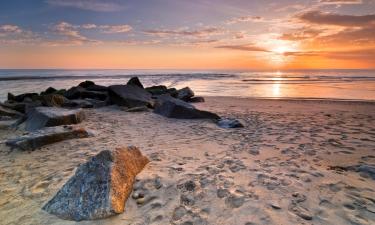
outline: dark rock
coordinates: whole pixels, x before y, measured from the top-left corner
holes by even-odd
[[[91,91],[106,92],[108,91],[108,87],[100,85],[99,85],[93,84],[95,85],[88,86],[86,89],[86,90]]]
[[[194,92],[188,87],[184,87],[186,88],[183,88],[177,91],[177,98],[181,100],[187,101],[194,96]]]
[[[121,106],[125,106],[130,108],[144,106],[151,106],[152,104],[151,94],[146,91],[145,90],[134,85],[114,85],[109,87],[109,95],[111,102]]]
[[[8,93],[8,101],[10,101],[23,102],[25,98],[33,99],[33,97],[38,96],[40,95],[37,93],[27,93],[21,94],[16,96],[10,93]]]
[[[56,89],[52,87],[48,87],[43,93],[42,91],[40,95],[44,95],[53,94],[58,91]]]
[[[186,181],[188,182],[184,183],[184,188],[188,191],[194,191],[196,187],[196,185],[194,181]]]
[[[43,106],[54,107],[60,107],[67,103],[69,100],[63,96],[62,95],[54,94],[47,94],[49,95],[44,95],[40,96],[40,100]]]
[[[9,108],[3,107],[1,104],[0,106],[0,116],[6,116],[14,118],[17,117],[22,117],[23,115],[23,114],[15,110]]]
[[[217,123],[219,127],[226,128],[242,128],[244,127],[242,123],[239,121],[235,119],[225,118],[227,119],[220,119]]]
[[[26,125],[25,130],[32,131],[46,127],[50,127],[64,125],[77,124],[83,121],[85,117],[83,110],[70,110],[61,108],[49,107],[37,107],[30,111],[27,115]]]
[[[107,93],[102,92],[98,91],[82,91],[80,97],[83,98],[87,98],[99,100],[103,101],[107,99],[108,96]]]
[[[136,86],[143,89],[144,87],[140,81],[138,77],[132,77],[127,83],[127,85],[131,85]]]
[[[70,100],[63,105],[62,107],[73,108],[94,108],[94,105],[89,101],[82,99],[73,99],[75,100]]]
[[[221,118],[217,115],[217,114],[209,112],[196,109],[195,107],[181,100],[172,97],[168,95],[161,95],[157,100],[155,106],[154,113],[170,118],[185,119],[210,119],[217,120]]]
[[[166,86],[162,85],[158,85],[158,86],[147,87],[145,90],[149,92],[150,94],[155,95],[160,95],[167,94],[168,92],[168,90]]]
[[[57,142],[70,139],[79,138],[84,138],[89,136],[89,133],[85,129],[81,128],[76,128],[70,127],[60,126],[58,127],[49,127],[38,130],[16,138],[10,139],[6,141],[6,145],[10,146],[13,148],[18,148],[22,150],[34,150],[43,146]]]
[[[145,106],[141,106],[139,107],[135,107],[126,109],[125,111],[128,112],[145,112],[149,111],[149,108]]]
[[[173,88],[169,88],[167,91],[171,96],[176,98],[178,94],[178,93],[177,89]]]
[[[369,165],[361,164],[363,165],[358,165],[356,169],[356,171],[360,173],[362,176],[367,177],[371,177],[374,181],[375,179],[375,165]]]
[[[64,93],[64,96],[69,99],[76,99],[81,98],[81,93],[87,90],[82,87],[78,86],[79,87],[73,87],[68,90]]]
[[[42,106],[42,104],[40,101],[22,102],[8,101],[4,103],[3,102],[2,106],[12,109],[21,113],[26,113],[32,109],[39,106]]]
[[[93,157],[87,162],[79,166],[75,173],[50,201],[42,209],[63,219],[79,221],[84,220],[90,220],[106,218],[124,212],[125,204],[131,192],[135,177],[144,167],[149,162],[136,147],[129,147],[127,148],[119,148],[114,151],[105,150]]]
[[[92,81],[90,81],[86,80],[86,81],[80,83],[78,86],[85,88],[87,88],[93,85],[94,85],[96,84]]]
[[[202,97],[193,97],[189,99],[188,98],[187,102],[194,103],[205,102],[205,99]]]

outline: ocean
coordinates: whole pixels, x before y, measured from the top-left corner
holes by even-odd
[[[199,71],[177,70],[6,70],[4,69],[0,71],[0,100],[5,101],[8,93],[19,94],[27,92],[40,92],[51,86],[57,89],[67,89],[85,80],[91,80],[100,85],[124,84],[133,76],[138,76],[145,86],[159,85],[161,84],[171,87],[181,88],[187,86],[191,87],[198,96],[222,96],[283,99],[316,99],[357,100],[375,101],[375,70],[300,70],[278,71]]]

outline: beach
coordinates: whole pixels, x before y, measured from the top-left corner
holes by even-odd
[[[85,109],[86,120],[75,126],[84,127],[92,132],[93,136],[81,139],[66,140],[31,151],[12,150],[4,144],[4,140],[22,134],[23,130],[0,130],[0,224],[39,224],[122,224],[127,225],[156,224],[184,224],[247,225],[260,224],[375,224],[375,155],[375,103],[359,101],[299,100],[282,100],[224,97],[205,97],[206,102],[193,104],[198,108],[216,113],[223,117],[233,117],[239,119],[245,127],[236,129],[224,129],[206,120],[181,120],[166,118],[151,112],[127,112],[119,106],[110,106],[93,109]],[[43,206],[74,173],[77,167],[101,151],[129,145],[137,146],[151,161],[137,177],[133,194],[141,190],[145,196],[143,203],[132,197],[127,200],[124,214],[101,220],[76,222],[61,219],[42,210]]]

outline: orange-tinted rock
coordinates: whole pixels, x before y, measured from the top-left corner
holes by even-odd
[[[91,220],[104,218],[124,212],[126,202],[132,190],[135,177],[144,167],[150,161],[135,147],[130,147],[126,148],[119,148],[113,151],[106,150],[93,157],[87,162],[79,167],[76,172],[60,190],[42,209],[63,219],[79,221],[84,220]]]

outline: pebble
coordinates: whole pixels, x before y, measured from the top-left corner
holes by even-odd
[[[184,195],[186,194],[182,195],[181,194],[180,200],[183,205],[186,205],[191,206],[195,204],[195,201],[194,196],[190,195]]]
[[[187,181],[184,185],[184,186],[187,191],[194,191],[196,187],[196,183],[195,185],[194,181]]]
[[[178,207],[174,210],[172,218],[174,219],[172,220],[177,220],[181,219],[185,214],[186,216],[187,211],[185,207],[184,206],[180,206]]]
[[[140,205],[143,204],[144,204],[145,200],[145,199],[143,196],[142,198],[138,198],[136,201],[136,203]]]

